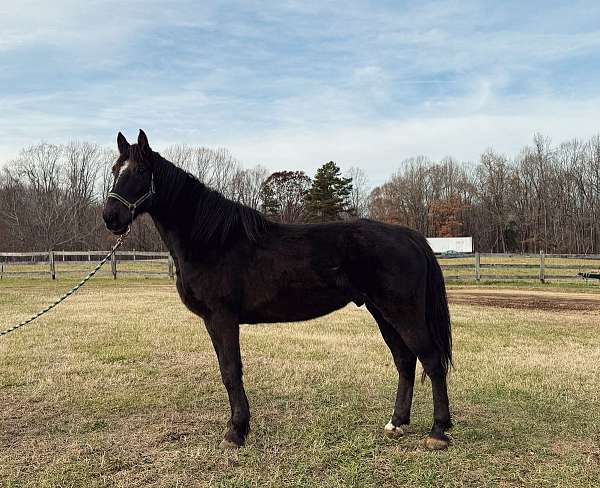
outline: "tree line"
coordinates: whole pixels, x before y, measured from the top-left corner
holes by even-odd
[[[538,252],[542,250],[551,253],[600,253],[600,136],[596,136],[587,141],[573,140],[553,146],[548,138],[536,134],[531,145],[524,147],[513,159],[489,149],[482,154],[477,165],[461,164],[450,158],[435,163],[422,157],[405,160],[398,171],[384,184],[374,189],[370,196],[369,211],[371,218],[408,225],[430,236],[473,236],[476,248],[483,252]]]
[[[226,149],[173,145],[165,149],[162,154],[229,198],[260,210],[272,219],[284,223],[318,222],[365,217],[415,228],[427,236],[473,236],[476,249],[483,252],[519,252],[600,253],[600,135],[586,141],[574,140],[553,145],[549,139],[537,134],[530,145],[511,157],[489,150],[484,152],[477,163],[461,163],[449,157],[436,162],[422,156],[405,159],[385,183],[370,189],[366,172],[357,166],[344,171],[333,160],[323,164],[312,178],[301,171],[291,168],[272,173],[262,166],[246,168]],[[90,142],[73,142],[60,145],[41,143],[23,149],[15,159],[5,164],[0,172],[0,251],[27,251],[107,249],[114,239],[104,228],[101,216],[105,196],[112,184],[111,167],[117,156],[114,151]],[[162,250],[162,243],[150,219],[146,217],[137,221],[126,244],[129,249]]]

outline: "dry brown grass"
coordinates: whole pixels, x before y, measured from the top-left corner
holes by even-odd
[[[455,335],[456,370],[450,376],[451,401],[456,422],[451,449],[443,453],[428,453],[422,446],[431,418],[431,396],[428,383],[416,387],[413,432],[399,440],[388,440],[381,432],[391,412],[396,380],[392,360],[367,311],[352,306],[323,318],[305,323],[242,327],[242,346],[245,363],[245,379],[253,413],[253,429],[247,447],[235,453],[223,453],[217,449],[229,411],[210,342],[202,324],[181,305],[172,284],[164,280],[98,280],[33,325],[0,340],[0,478],[3,486],[375,486],[551,486],[592,487],[600,477],[598,457],[600,445],[600,355],[597,314],[502,309],[464,305],[452,307]],[[0,324],[11,323],[34,311],[66,286],[37,280],[0,283]]]

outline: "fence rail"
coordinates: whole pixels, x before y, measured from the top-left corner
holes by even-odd
[[[581,280],[579,273],[587,272],[591,270],[600,270],[600,255],[566,254],[548,254],[541,252],[537,254],[523,254],[481,253],[441,255],[437,256],[445,276],[446,280],[473,280],[477,281],[492,280],[538,280],[542,282],[553,280]],[[534,269],[537,273],[533,274]]]
[[[438,259],[447,280],[483,281],[488,280],[537,280],[543,282],[551,280],[579,280],[584,279],[577,274],[600,270],[600,255],[564,254],[547,254],[542,252],[538,254],[510,254],[482,253],[438,255]],[[89,267],[90,262],[95,261],[106,255],[109,251],[53,251],[49,252],[32,252],[24,253],[10,252],[0,253],[0,279],[12,276],[47,276],[54,279],[61,274],[81,273]],[[115,280],[119,274],[174,277],[174,264],[169,252],[137,251],[117,251],[110,261],[110,272]]]
[[[11,276],[47,275],[55,280],[59,270],[63,273],[73,273],[74,269],[60,269],[59,262],[64,266],[82,264],[88,264],[108,254],[109,251],[52,251],[48,252],[0,252],[0,279]],[[118,274],[130,274],[156,276],[164,275],[174,279],[174,261],[168,252],[134,251],[118,251],[111,256],[110,265],[110,272],[115,280]],[[138,263],[141,269],[130,269],[126,267],[119,268],[119,263]],[[142,265],[144,263],[150,264],[163,269],[151,269]]]

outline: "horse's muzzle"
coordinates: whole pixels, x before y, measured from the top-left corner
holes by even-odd
[[[121,209],[107,203],[103,211],[103,219],[105,223],[107,229],[116,235],[121,235],[125,233],[129,225],[129,221],[124,221]]]

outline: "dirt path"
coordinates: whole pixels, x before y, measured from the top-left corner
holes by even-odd
[[[448,290],[449,303],[454,304],[463,304],[489,306],[520,309],[563,310],[600,311],[600,294],[580,292],[564,292],[540,290],[498,289],[456,288]]]

